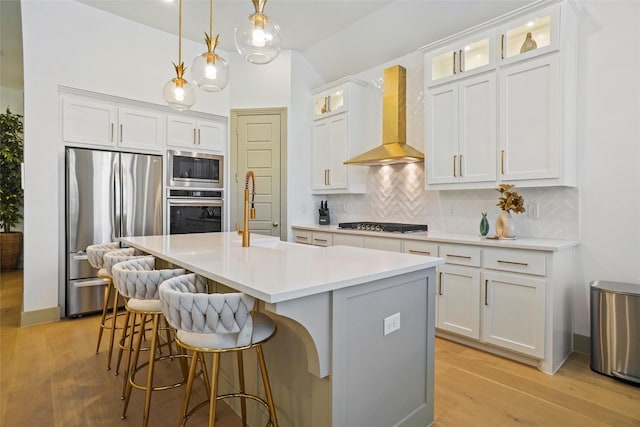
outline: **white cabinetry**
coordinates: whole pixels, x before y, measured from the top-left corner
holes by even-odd
[[[452,44],[449,39],[425,47],[425,81],[427,97],[426,118],[426,149],[428,162],[426,166],[425,183],[427,189],[464,189],[492,187],[503,181],[512,182],[521,187],[548,186],[576,186],[575,124],[576,106],[576,53],[577,15],[574,2],[567,0],[543,9],[535,6],[525,8],[488,23],[480,29],[471,29],[457,37],[466,39],[481,39],[487,31],[495,33],[498,49],[488,48],[493,56],[488,64],[475,68],[475,72],[497,73],[497,83],[492,83],[493,103],[489,103],[478,86],[464,86],[465,67],[448,63],[442,66],[445,71],[451,65],[451,73],[440,72],[435,60],[444,52],[450,52]],[[483,84],[474,77],[468,84]],[[451,55],[450,63],[456,55]]]
[[[365,189],[366,168],[342,164],[348,159],[363,151],[363,101],[365,82],[350,78],[346,78],[317,89],[313,93],[314,117],[312,136],[311,167],[311,179],[312,193],[317,194],[348,193],[363,193]]]
[[[332,237],[332,233],[315,231],[300,230],[294,229],[294,242],[304,244],[308,244],[316,246],[322,246],[324,247],[333,245]]]
[[[119,105],[119,104],[88,96],[70,95],[64,94],[62,98],[62,139],[67,143],[83,144],[129,149],[157,151],[162,149],[163,141],[164,115],[159,111],[138,107]]]
[[[213,152],[222,154],[226,153],[227,127],[226,121],[215,121],[184,115],[170,114],[167,118],[167,145],[179,148],[188,148],[192,150]]]
[[[496,81],[495,72],[492,71],[478,76],[428,89],[426,114],[427,130],[426,150],[427,154],[427,184],[434,189],[442,188],[435,184],[487,182],[487,186],[493,186],[496,179]]]

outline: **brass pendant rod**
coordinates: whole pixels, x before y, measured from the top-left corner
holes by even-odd
[[[264,13],[264,10],[267,0],[252,0],[255,10],[256,13]]]
[[[182,0],[180,0],[179,3],[179,53],[178,64],[182,63],[181,57],[182,33]]]
[[[210,30],[209,34],[212,38],[213,34],[213,0],[210,0]]]

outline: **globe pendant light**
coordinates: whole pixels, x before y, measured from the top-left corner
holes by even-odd
[[[189,109],[195,102],[195,91],[193,85],[184,79],[185,67],[181,55],[182,29],[182,0],[179,1],[179,47],[178,64],[173,63],[176,73],[176,77],[167,82],[163,89],[163,99],[167,102],[170,107],[179,111],[184,111]]]
[[[225,88],[228,82],[228,76],[229,72],[227,63],[224,59],[215,53],[218,42],[219,34],[212,39],[210,34],[213,34],[213,0],[210,0],[210,25],[209,34],[205,33],[205,41],[207,48],[207,52],[197,56],[192,63],[191,73],[194,83],[203,90],[210,92],[217,92]]]
[[[249,16],[238,24],[235,30],[235,43],[238,51],[248,62],[256,64],[266,64],[274,60],[278,55],[282,46],[282,40],[279,25],[263,13],[267,0],[252,0],[255,9],[255,13]]]

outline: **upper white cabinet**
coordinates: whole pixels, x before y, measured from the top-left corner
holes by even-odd
[[[65,142],[131,149],[151,150],[156,151],[162,149],[163,139],[164,116],[161,112],[149,109],[121,105],[96,98],[72,95],[63,95],[62,100],[62,137]]]
[[[427,134],[426,143],[427,181],[429,188],[438,189],[440,184],[484,182],[494,185],[496,178],[496,78],[494,70],[480,75],[432,88],[427,91],[427,105],[426,112]]]
[[[500,63],[505,64],[541,55],[559,49],[560,27],[560,4],[555,6],[537,11],[509,21],[498,29],[500,52]]]
[[[574,1],[566,0],[542,9],[533,6],[493,21],[480,29],[473,29],[456,36],[456,40],[484,40],[488,33],[495,37],[487,49],[492,59],[488,61],[479,59],[475,68],[467,71],[469,56],[464,55],[465,50],[448,39],[425,47],[426,121],[425,150],[428,154],[426,164],[425,189],[466,189],[495,187],[500,182],[511,182],[521,187],[548,186],[576,186],[576,142],[575,127],[576,105],[576,52],[577,16]],[[463,65],[449,63],[460,56],[462,51]],[[445,63],[446,53],[455,52],[454,45],[458,51]],[[492,81],[486,76],[495,75],[497,79]],[[474,72],[479,74],[470,78],[465,77]]]
[[[365,187],[366,168],[352,165],[344,165],[343,162],[363,151],[363,128],[364,124],[363,113],[363,99],[366,83],[352,78],[346,78],[317,89],[313,93],[314,120],[312,134],[311,169],[311,180],[312,192],[316,194],[347,193],[364,193]]]
[[[227,124],[225,120],[218,121],[208,120],[186,115],[171,114],[167,116],[167,145],[179,148],[189,148],[190,150],[215,152],[225,154],[227,135]]]
[[[426,81],[428,86],[439,84],[452,80],[465,77],[494,68],[496,63],[495,46],[495,30],[489,30],[429,51],[425,56],[425,65]]]

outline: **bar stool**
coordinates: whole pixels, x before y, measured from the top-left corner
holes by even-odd
[[[236,397],[241,398],[242,424],[246,426],[246,399],[252,399],[260,403],[268,409],[270,425],[277,427],[278,424],[262,348],[262,344],[270,339],[276,331],[275,323],[267,316],[258,312],[254,312],[255,298],[242,293],[208,294],[205,279],[194,274],[188,274],[168,280],[161,284],[159,289],[163,312],[169,324],[177,330],[176,342],[182,347],[193,352],[179,424],[183,426],[194,412],[209,402],[209,427],[215,426],[216,400]],[[238,363],[240,392],[218,395],[218,375],[220,363],[220,353],[236,352]],[[261,374],[266,396],[266,400],[259,396],[246,393],[244,379],[242,351],[251,348],[256,349]],[[210,396],[208,401],[202,402],[189,411],[189,402],[198,361],[204,374],[205,384]],[[206,372],[203,353],[211,353],[213,359],[210,385]]]
[[[118,292],[125,297],[125,305],[127,312],[132,315],[127,324],[127,329],[123,332],[123,336],[130,335],[126,365],[124,404],[122,419],[126,418],[132,389],[145,390],[145,403],[143,415],[143,426],[147,426],[149,422],[150,409],[152,392],[171,389],[184,384],[186,375],[186,363],[182,367],[183,377],[181,381],[172,385],[154,386],[153,380],[155,364],[158,360],[172,359],[179,357],[186,358],[185,354],[177,356],[156,357],[156,351],[158,344],[159,323],[163,315],[157,289],[161,283],[168,279],[185,274],[185,269],[170,269],[154,270],[155,262],[155,256],[146,256],[121,262],[113,266],[112,272],[114,284]],[[144,333],[144,326],[147,322],[148,315],[152,317],[151,343],[149,347],[149,354],[148,361],[138,367],[138,361]],[[146,365],[148,370],[145,384],[139,384],[135,382],[135,374]],[[140,316],[139,327],[136,331],[136,319]],[[167,335],[167,341],[170,346],[171,338]],[[135,346],[135,352],[132,359],[131,354]],[[132,345],[135,337],[136,344]]]
[[[118,242],[90,245],[86,249],[87,257],[90,265],[97,270],[97,276],[105,280],[106,282],[102,312],[99,327],[98,339],[96,349],[96,354],[99,353],[102,336],[105,329],[111,329],[111,326],[106,323],[112,318],[107,314],[109,313],[108,306],[112,296],[113,287],[110,275],[108,275],[104,266],[104,255],[109,252],[120,249],[120,243]]]
[[[119,293],[113,284],[112,273],[112,267],[116,264],[120,262],[146,256],[141,254],[141,252],[133,248],[123,248],[111,251],[104,254],[103,259],[103,273],[110,281],[109,297],[112,295],[113,308],[112,306],[112,314],[109,316],[112,321],[110,326],[106,327],[110,330],[110,335],[107,370],[111,370],[111,362],[113,353],[113,349],[115,341],[115,331],[118,329],[124,329],[124,326],[117,326],[117,319],[120,315],[124,315],[127,313],[125,312],[118,313],[118,307]]]

